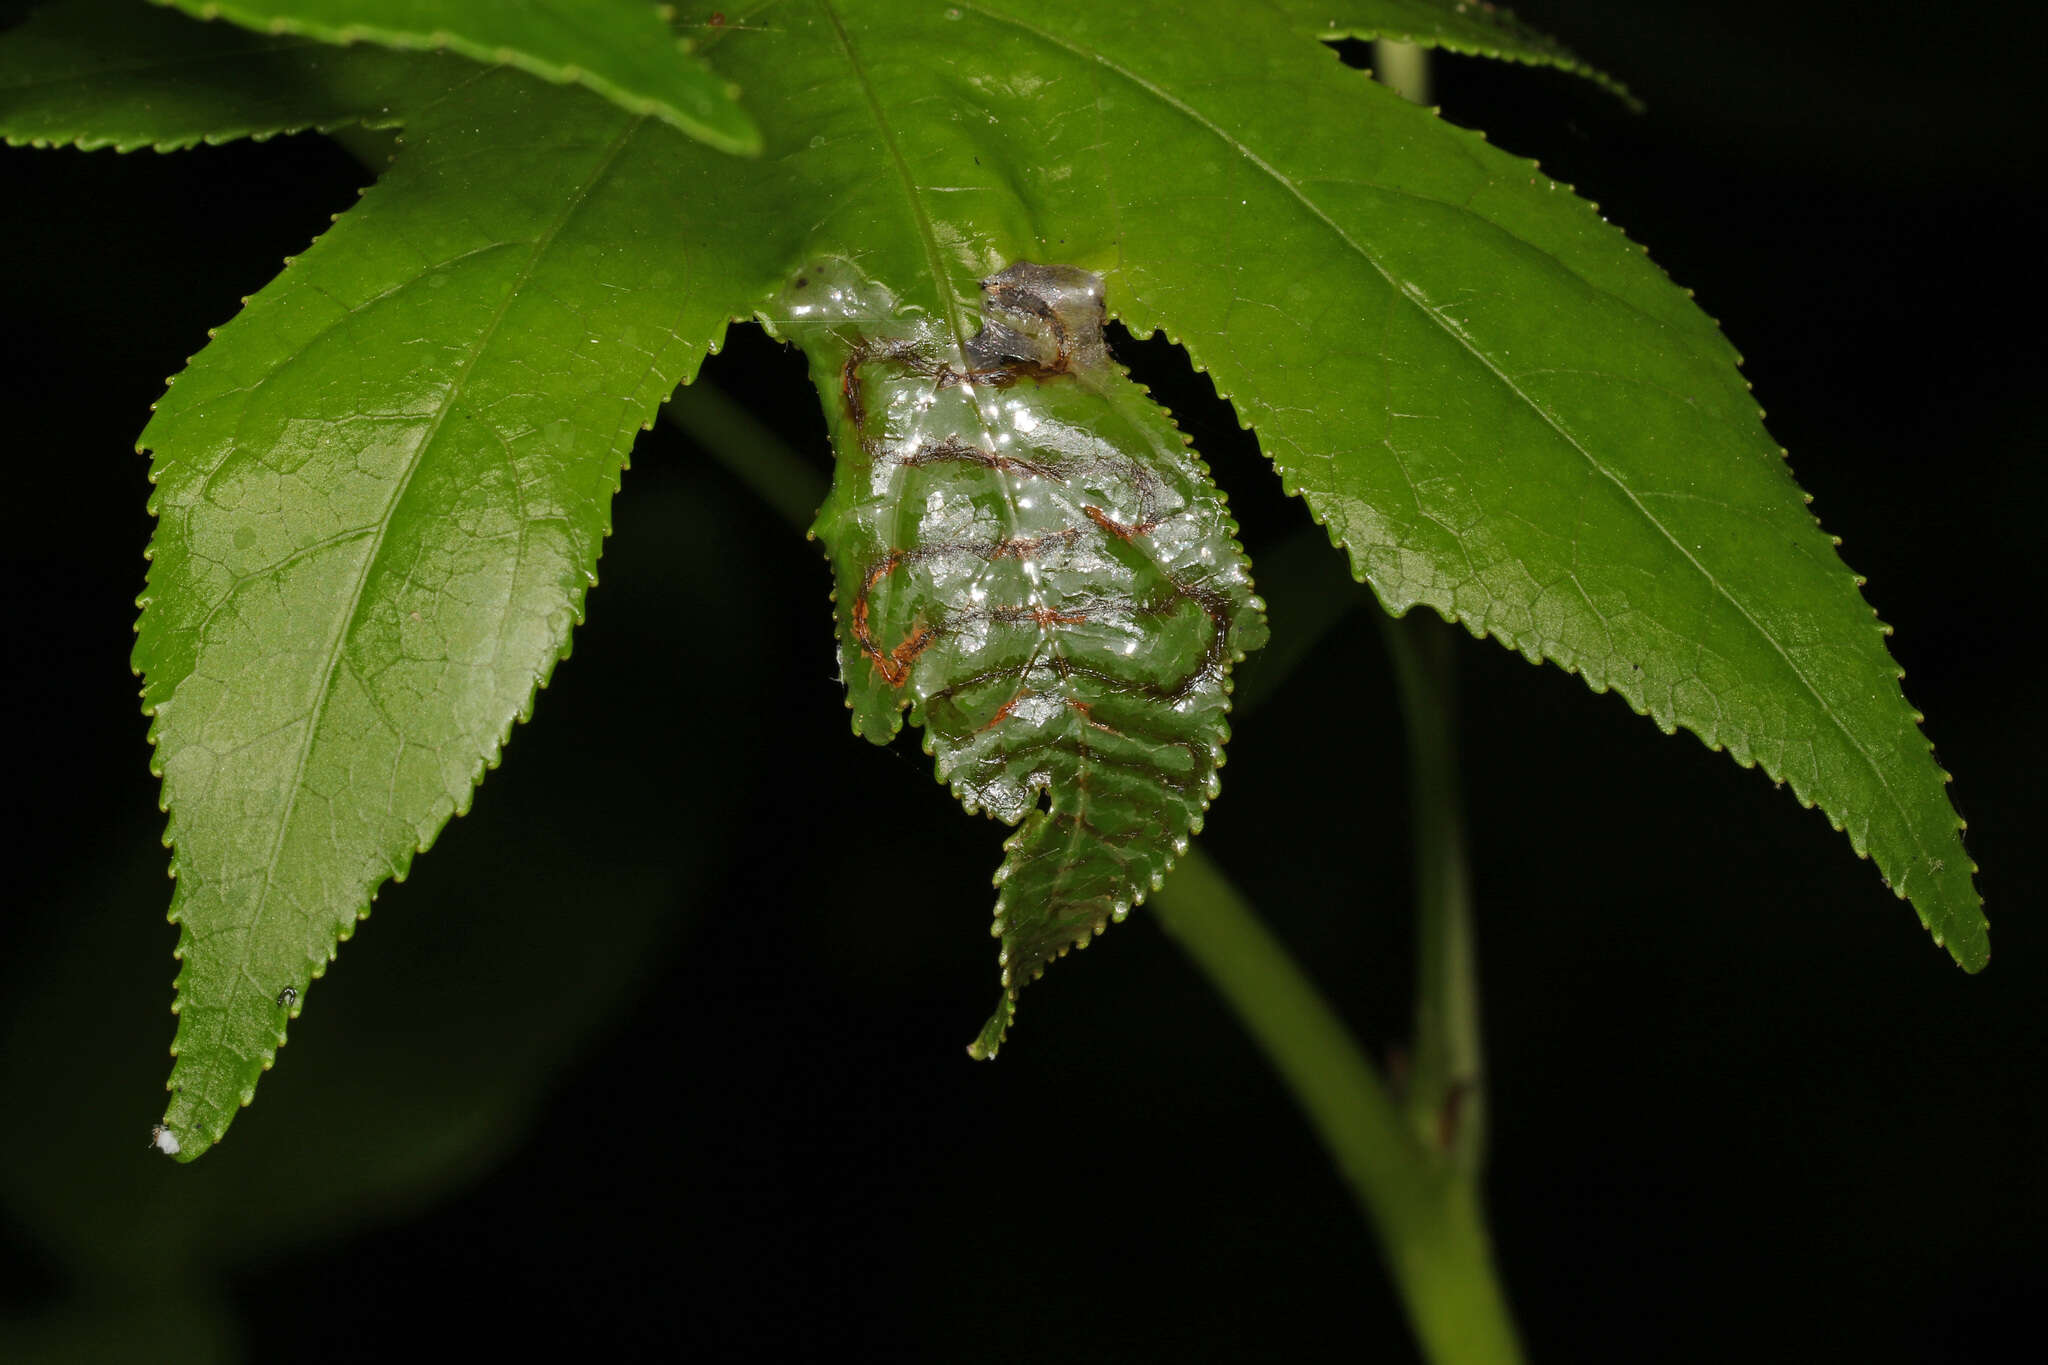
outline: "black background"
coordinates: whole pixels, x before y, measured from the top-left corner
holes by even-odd
[[[145,463],[131,447],[163,380],[366,179],[341,151],[312,137],[162,156],[0,149],[5,554],[8,891],[0,1320],[23,1357],[357,1359],[392,1349],[960,1360],[1404,1358],[1413,1351],[1369,1239],[1287,1094],[1144,912],[1035,987],[999,1063],[976,1066],[961,1051],[996,994],[987,919],[999,830],[959,814],[913,748],[876,751],[845,732],[820,556],[666,424],[636,448],[587,626],[497,775],[316,986],[260,1101],[197,1168],[145,1152],[171,1029],[161,823],[126,659],[147,534]],[[1489,1189],[1503,1275],[1536,1358],[1987,1360],[2048,1301],[2041,894],[2036,538],[2041,479],[2039,34],[1972,24],[1919,34],[1905,5],[1547,2],[1520,8],[1649,101],[1642,117],[1568,76],[1460,59],[1436,66],[1443,111],[1580,188],[1723,322],[1804,485],[1883,618],[1966,818],[1993,929],[1994,965],[1964,977],[1817,812],[1565,676],[1468,639],[1458,649],[1494,1118]],[[1400,730],[1377,631],[1360,610],[1259,710],[1241,718],[1207,840],[1378,1054],[1401,1042],[1408,1006],[1407,858]],[[1255,560],[1306,523],[1174,352],[1128,351],[1168,392],[1234,496]],[[823,460],[822,431],[796,359],[748,334],[706,372]],[[356,1194],[344,1162],[261,1183],[258,1156],[339,1138],[420,1154],[421,1172]],[[380,1119],[396,1094],[465,1105],[481,1127],[449,1149]],[[163,1191],[207,1168],[220,1201],[159,1217]],[[460,1088],[501,1052],[517,1076],[490,1105]],[[625,950],[577,958],[637,896]],[[556,999],[571,962],[588,979],[575,1007]],[[526,956],[474,947],[516,932]]]

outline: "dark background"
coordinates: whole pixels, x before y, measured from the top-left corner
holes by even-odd
[[[310,136],[164,156],[0,149],[0,429],[4,434],[6,824],[15,836],[0,979],[0,1354],[19,1359],[359,1359],[388,1350],[933,1360],[1403,1358],[1413,1352],[1371,1242],[1284,1089],[1143,911],[1036,987],[998,1064],[972,1065],[961,1051],[996,994],[988,918],[1000,830],[960,815],[913,748],[877,751],[846,733],[820,556],[666,424],[636,449],[587,626],[500,771],[316,986],[279,1067],[221,1149],[186,1169],[146,1152],[172,1030],[162,827],[126,656],[147,535],[145,463],[131,448],[162,383],[366,178],[337,148]],[[1649,101],[1641,117],[1569,76],[1456,59],[1436,65],[1443,110],[1580,187],[1724,324],[1818,512],[1877,606],[1970,825],[1996,956],[1980,978],[1961,975],[1839,835],[1756,774],[1490,645],[1461,639],[1462,712],[1491,1070],[1491,1202],[1503,1273],[1535,1358],[2006,1360],[2048,1300],[2048,1144],[2036,680],[2043,208],[2035,33],[1971,22],[1920,34],[1906,5],[1544,1],[1519,8]],[[1365,607],[1237,729],[1208,842],[1378,1054],[1402,1041],[1409,1002],[1404,758],[1387,667]],[[1241,510],[1255,561],[1306,523],[1174,352],[1129,350],[1184,414]],[[706,374],[825,460],[800,363],[749,334]],[[866,875],[909,865],[919,892],[877,903]],[[1274,588],[1275,632],[1310,613]],[[1323,593],[1353,591],[1333,555]]]

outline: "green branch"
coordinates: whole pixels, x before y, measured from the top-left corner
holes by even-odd
[[[1428,50],[1418,45],[1379,39],[1373,43],[1373,73],[1376,79],[1413,103],[1426,106],[1431,103],[1432,91],[1430,56]]]
[[[798,531],[806,533],[827,492],[829,477],[812,461],[803,458],[745,408],[714,387],[698,381],[677,390],[663,409],[668,419]]]
[[[1475,1176],[1483,1158],[1484,1132],[1483,1062],[1470,885],[1460,804],[1454,711],[1453,635],[1447,625],[1428,613],[1414,612],[1401,620],[1380,617],[1394,670],[1408,740],[1417,926],[1417,989],[1413,1054],[1406,1103],[1410,1123],[1418,1138],[1448,1155],[1456,1169]]]
[[[1306,975],[1231,883],[1199,848],[1192,847],[1152,903],[1163,928],[1187,953],[1258,1044],[1295,1096],[1374,1229],[1427,1357],[1436,1362],[1514,1362],[1521,1358],[1513,1321],[1495,1276],[1475,1180],[1440,1160],[1432,1148],[1416,1140],[1370,1062]]]

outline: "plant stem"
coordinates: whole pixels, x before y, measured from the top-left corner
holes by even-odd
[[[1385,640],[1393,663],[1409,742],[1417,916],[1417,991],[1413,1065],[1407,1101],[1410,1122],[1422,1139],[1448,1154],[1455,1168],[1475,1178],[1483,1158],[1484,1124],[1478,988],[1468,874],[1458,788],[1451,637],[1445,625],[1419,612],[1397,620],[1383,618]],[[1412,102],[1426,105],[1430,98],[1430,54],[1419,46],[1376,39],[1373,52],[1378,79]]]
[[[1447,624],[1419,611],[1398,619],[1382,617],[1383,633],[1395,673],[1409,747],[1417,927],[1416,990],[1414,1048],[1406,1106],[1410,1129],[1425,1146],[1441,1154],[1473,1220],[1483,1220],[1479,1177],[1485,1149],[1484,1071],[1473,917],[1459,787],[1455,713],[1454,638]],[[1432,102],[1430,55],[1422,46],[1379,40],[1373,46],[1378,79],[1412,102],[1426,106]]]
[[[1268,644],[1250,658],[1235,679],[1230,701],[1233,716],[1242,717],[1264,706],[1301,663],[1305,662],[1326,635],[1371,598],[1359,585],[1345,581],[1341,559],[1322,528],[1308,526],[1259,556],[1256,579],[1258,590],[1266,602],[1273,632]]]
[[[1376,39],[1373,45],[1374,76],[1381,83],[1386,85],[1413,103],[1427,106],[1431,101],[1430,60],[1428,50],[1418,45]]]
[[[356,123],[327,130],[325,135],[339,145],[374,175],[381,175],[391,164],[398,150],[398,133],[393,128],[366,128]]]
[[[824,472],[795,452],[742,405],[714,387],[700,382],[679,388],[662,410],[668,418],[799,532],[806,531],[826,493],[828,481]]]
[[[1469,1173],[1445,1164],[1413,1134],[1372,1066],[1306,975],[1217,866],[1193,846],[1152,902],[1161,925],[1184,949],[1252,1035],[1294,1094],[1376,1232],[1425,1354],[1436,1362],[1513,1362],[1522,1359],[1515,1329],[1493,1269],[1475,1181]]]
[[[1409,753],[1417,923],[1417,969],[1414,1048],[1406,1105],[1410,1124],[1420,1140],[1447,1154],[1455,1170],[1475,1179],[1483,1159],[1484,1129],[1483,1058],[1470,887],[1458,787],[1454,708],[1453,638],[1449,626],[1424,612],[1414,612],[1401,619],[1381,618],[1404,716]]]

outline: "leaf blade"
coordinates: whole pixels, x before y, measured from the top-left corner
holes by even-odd
[[[671,238],[646,225],[678,210],[680,135],[584,94],[483,72],[460,97],[417,117],[393,172],[225,329],[174,384],[142,440],[153,451],[158,532],[136,650],[176,855],[172,917],[181,924],[177,1055],[166,1122],[189,1161],[219,1137],[282,1041],[290,998],[319,974],[385,877],[399,876],[471,794],[567,645],[609,524],[608,504],[633,436],[721,332],[730,307],[701,286]]]
[[[644,0],[379,0],[151,0],[205,19],[220,19],[270,34],[297,34],[339,44],[368,41],[408,51],[450,50],[486,64],[506,63],[550,82],[582,84],[633,114],[652,115],[721,151],[750,156],[760,151],[760,133],[724,81],[674,37],[657,6]]]
[[[401,121],[400,110],[444,92],[465,65],[428,56],[402,56],[372,49],[338,49],[311,40],[269,38],[222,26],[195,23],[171,13],[118,0],[64,0],[34,12],[20,27],[0,33],[0,137],[10,145],[109,147],[122,153],[146,146],[161,151],[304,131],[329,131],[352,124],[386,128]]]
[[[1525,163],[1431,120],[1389,92],[1326,69],[1287,81],[1295,98],[1351,111],[1351,126],[1310,120],[1311,138],[1295,138],[1255,101],[1245,101],[1230,169],[1248,164],[1308,220],[1271,258],[1308,262],[1326,288],[1333,274],[1354,276],[1367,319],[1383,308],[1406,367],[1456,376],[1405,390],[1377,416],[1416,411],[1454,431],[1398,438],[1383,457],[1339,462],[1316,453],[1360,447],[1343,428],[1361,409],[1313,411],[1311,393],[1384,393],[1397,367],[1324,346],[1271,311],[1235,320],[1230,298],[1179,289],[1170,304],[1139,282],[1132,326],[1174,321],[1195,356],[1274,446],[1275,463],[1351,552],[1354,564],[1396,614],[1420,603],[1617,692],[1667,730],[1680,725],[1819,805],[1966,970],[1982,967],[1989,949],[1956,818],[1873,617],[1782,463],[1717,328],[1622,236]],[[1450,143],[1439,157],[1384,162],[1386,186],[1344,171],[1363,116],[1391,148]],[[1288,344],[1310,382],[1241,362],[1248,343]],[[1154,222],[1153,281],[1189,238],[1187,224]],[[1239,289],[1259,267],[1202,252],[1193,259],[1235,267]],[[1514,298],[1473,297],[1503,277],[1518,282]],[[1484,456],[1506,446],[1518,463],[1504,476]],[[1119,58],[1143,60],[1125,32],[1113,46]],[[1565,583],[1585,604],[1545,596]],[[1134,215],[1126,211],[1124,250],[1132,254]],[[1489,570],[1519,579],[1500,592]],[[1396,530],[1386,509],[1408,502]]]

